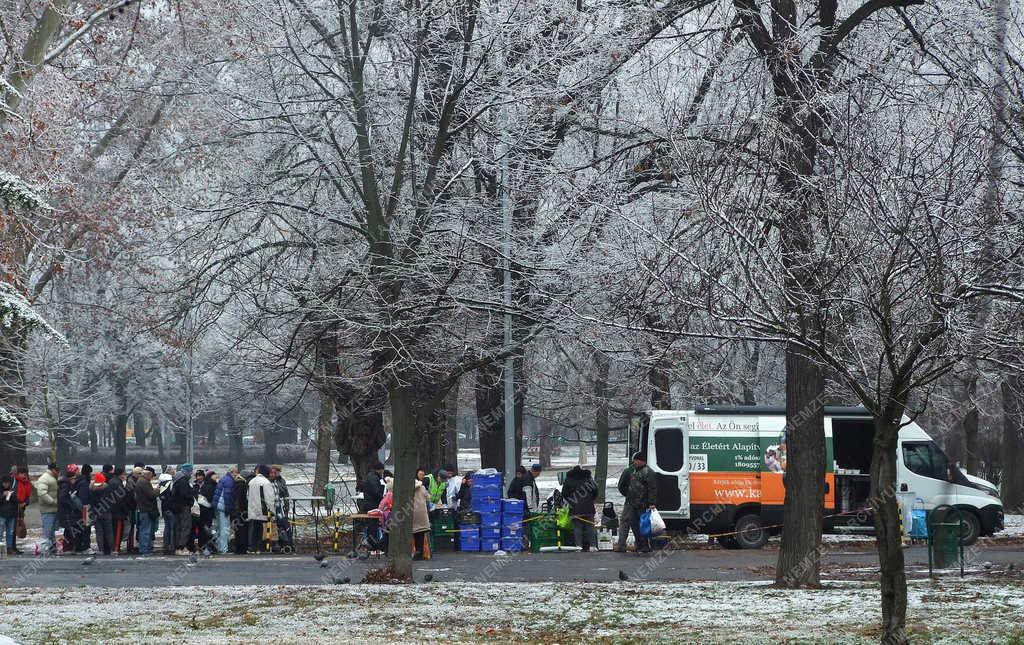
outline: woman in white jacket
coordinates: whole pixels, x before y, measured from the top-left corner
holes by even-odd
[[[276,489],[269,479],[270,469],[267,465],[260,464],[257,468],[257,473],[248,484],[247,505],[249,528],[249,553],[267,551],[268,541],[263,538],[267,521],[277,521],[274,512],[276,501]]]

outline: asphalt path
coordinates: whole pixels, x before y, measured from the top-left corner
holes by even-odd
[[[363,561],[329,553],[325,568],[310,555],[223,556],[199,557],[193,562],[183,556],[96,556],[88,560],[81,556],[38,557],[17,555],[0,561],[0,588],[185,586],[310,585],[361,581],[367,569],[382,567],[386,560],[375,558]],[[415,563],[414,576],[419,581],[429,574],[436,581],[497,582],[610,582],[618,580],[621,571],[632,580],[675,582],[706,580],[757,581],[773,579],[777,549],[742,551],[709,549],[666,551],[645,555],[606,552],[578,553],[511,554],[435,553],[433,560]],[[822,553],[823,578],[875,577],[878,567],[877,555],[870,548],[841,546]],[[996,571],[1019,575],[1024,568],[1024,545],[986,545],[967,550],[968,572],[977,576]],[[925,546],[905,549],[908,574],[912,576],[927,576],[928,556]]]

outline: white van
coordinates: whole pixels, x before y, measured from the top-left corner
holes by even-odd
[[[669,528],[688,529],[703,533],[738,532],[717,539],[728,548],[760,548],[770,535],[781,531],[785,490],[783,482],[786,468],[785,408],[750,406],[709,406],[687,411],[650,411],[630,431],[630,454],[638,449],[646,453],[657,482],[658,507]],[[917,424],[905,418],[899,432],[897,460],[897,492],[928,510],[946,504],[961,509],[964,520],[962,543],[971,545],[977,538],[1003,529],[1003,507],[994,484],[964,473]],[[826,440],[826,493],[823,507],[825,532],[872,531],[873,521],[868,505],[874,426],[872,418],[864,408],[826,406],[824,427]]]

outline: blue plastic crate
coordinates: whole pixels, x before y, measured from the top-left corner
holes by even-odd
[[[456,535],[457,535],[459,539],[469,539],[480,540],[480,529],[479,525],[462,525],[458,527]]]
[[[499,550],[501,546],[501,540],[496,538],[494,539],[482,539],[480,542],[480,550],[486,552],[493,552]]]
[[[502,537],[500,541],[501,548],[503,551],[518,552],[522,550],[522,542],[521,538],[507,537]]]
[[[474,484],[478,482],[495,482],[500,485],[503,477],[502,473],[498,472],[494,473],[483,473],[478,471],[478,472],[473,473],[472,478]]]
[[[479,539],[469,538],[460,538],[458,545],[460,551],[481,551],[481,542]]]
[[[480,499],[499,500],[499,507],[502,494],[502,490],[500,484],[477,484],[474,482],[471,486],[473,499]]]
[[[501,507],[500,501],[496,499],[485,499],[478,498],[475,494],[471,499],[471,510],[481,513],[495,514],[500,513]]]
[[[523,525],[520,523],[516,524],[506,524],[501,527],[501,537],[509,537],[522,538],[523,534]]]
[[[485,540],[490,539],[499,539],[502,535],[502,529],[499,527],[492,527],[489,526],[480,528],[480,535],[481,539]]]
[[[523,500],[515,499],[502,499],[502,511],[504,515],[513,516],[523,517],[525,510],[525,503]]]
[[[480,527],[501,527],[501,517],[500,513],[488,513],[480,512],[481,520]]]

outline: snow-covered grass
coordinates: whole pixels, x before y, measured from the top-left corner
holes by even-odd
[[[5,608],[0,631],[22,643],[169,642],[186,638],[191,643],[250,642],[298,643],[387,641],[396,643],[441,642],[720,642],[773,643],[795,640],[802,642],[877,642],[879,617],[877,584],[831,581],[824,590],[780,591],[761,583],[714,583],[676,584],[524,584],[436,583],[403,587],[366,585],[318,587],[272,587],[104,590],[91,588],[2,591],[0,597]],[[1024,638],[1024,589],[1019,584],[953,580],[911,583],[908,629],[914,642],[1006,642]]]
[[[1020,514],[1008,514],[1004,516],[1004,530],[996,534],[997,537],[1024,537],[1024,515]]]

